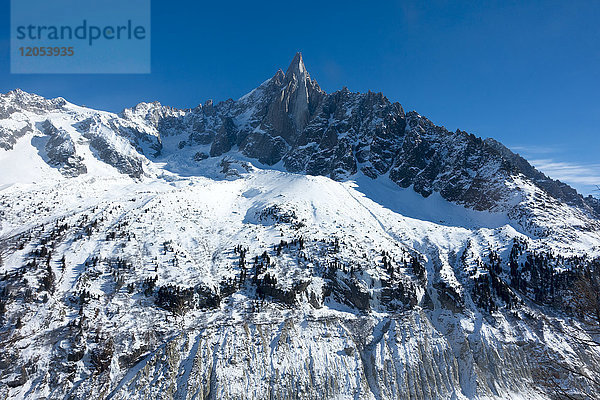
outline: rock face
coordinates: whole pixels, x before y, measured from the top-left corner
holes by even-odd
[[[257,159],[263,164],[270,165],[277,164],[296,142],[298,136],[314,116],[315,111],[325,94],[315,81],[311,79],[304,65],[301,54],[297,53],[285,74],[280,70],[268,81],[236,103],[228,102],[226,109],[227,115],[222,116],[221,124],[211,149],[211,156],[218,156],[232,149],[234,145],[238,146],[241,152],[249,157]],[[222,106],[217,108],[218,113],[224,106]]]
[[[135,178],[139,178],[144,174],[142,158],[131,148],[129,144],[120,134],[122,127],[114,125],[110,120],[105,122],[102,117],[95,116],[84,120],[77,124],[76,127],[83,137],[89,141],[89,146],[94,152],[97,158],[105,163],[114,167],[121,173]]]
[[[87,168],[83,162],[83,158],[77,155],[73,141],[66,131],[56,128],[48,119],[42,123],[41,129],[49,138],[45,145],[45,149],[50,165],[59,168],[61,173],[68,177],[73,177],[87,173]]]
[[[144,173],[143,166],[145,159],[138,151],[142,151],[141,143],[148,148],[159,148],[161,142],[147,133],[148,127],[130,123],[125,120],[120,120],[114,115],[81,108],[67,103],[63,98],[49,99],[16,90],[0,96],[0,148],[9,151],[13,149],[17,141],[28,135],[48,164],[57,169],[66,177],[74,177],[88,172],[87,161],[79,151],[83,149],[93,157],[115,168],[121,173],[139,179]]]
[[[19,89],[17,89],[0,96],[0,121],[5,121],[0,126],[0,148],[6,150],[12,150],[17,140],[29,133],[33,132],[34,128],[28,121],[19,120],[8,123],[14,113],[26,103],[26,107],[31,108],[34,113],[42,113],[55,107],[59,101],[54,101],[49,102],[45,99],[39,96],[31,95],[24,92]]]
[[[297,53],[283,77],[278,73],[275,78],[278,84],[275,91],[271,97],[265,121],[263,121],[263,129],[269,130],[274,137],[280,136],[290,144],[294,143],[298,133],[302,132],[311,119],[324,94],[316,82],[312,80],[303,62],[301,54]]]
[[[481,397],[494,396],[483,376],[480,381],[469,382],[465,379],[470,369],[483,367],[498,376],[494,390],[498,393],[531,393],[524,383],[531,380],[531,367],[526,350],[516,345],[496,347],[483,357],[490,358],[474,361],[474,352],[466,341],[459,357],[445,338],[432,336],[435,329],[421,315],[415,314],[399,319],[386,319],[377,323],[367,318],[357,321],[346,321],[333,318],[308,322],[303,326],[291,319],[277,324],[224,326],[209,328],[199,334],[181,334],[149,356],[144,365],[109,395],[114,399],[140,399],[149,397],[217,399],[319,399],[350,398],[349,393],[356,399],[429,399],[464,398],[464,393],[479,393]],[[238,371],[251,371],[262,379],[241,375]],[[418,354],[419,362],[405,362]],[[370,332],[380,330],[374,338]],[[220,350],[226,354],[214,354]]]

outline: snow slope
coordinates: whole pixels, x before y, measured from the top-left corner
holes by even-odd
[[[220,173],[214,164],[204,168],[218,171],[210,178],[173,176],[135,180],[126,176],[84,175],[73,178],[36,177],[37,184],[21,183],[0,190],[3,273],[8,275],[12,293],[5,316],[5,330],[19,317],[23,327],[2,332],[6,358],[14,366],[5,369],[3,394],[13,398],[63,397],[67,392],[73,397],[142,398],[160,396],[179,398],[481,398],[504,397],[545,398],[534,383],[535,348],[542,345],[577,361],[582,353],[560,341],[548,343],[546,330],[563,317],[545,316],[541,331],[533,309],[525,305],[514,314],[507,311],[488,316],[469,301],[470,269],[456,260],[468,248],[480,259],[492,247],[505,257],[515,237],[528,242],[534,249],[549,246],[549,239],[526,237],[497,215],[469,210],[436,198],[428,198],[422,208],[411,205],[413,192],[389,186],[368,197],[368,185],[256,168],[230,159],[237,174]],[[232,294],[223,296],[217,308],[192,308],[182,315],[156,306],[156,289],[146,296],[144,281],[156,277],[155,288],[176,285],[224,293],[226,283],[239,278],[240,268],[236,246],[245,247],[249,261],[267,251],[272,259],[268,269],[281,289],[291,289],[300,282],[307,282],[306,288],[295,296],[292,307],[274,298],[264,302],[249,278]],[[355,267],[356,289],[369,294],[368,308],[358,309],[342,288],[332,289],[327,264],[333,262]],[[396,300],[392,308],[384,298],[385,281],[391,278],[382,265],[382,251],[389,253],[406,288],[414,286],[416,305]],[[43,246],[53,250],[48,262],[56,280],[52,290],[36,289],[27,301],[26,287],[43,287],[44,257],[32,255]],[[463,295],[463,306],[443,304],[435,287],[442,281]],[[419,281],[413,270],[402,263],[415,254],[426,267],[426,283]],[[109,341],[114,349],[102,374],[94,354]],[[277,254],[274,246],[302,237],[305,246],[291,245]],[[345,286],[348,273],[338,270],[340,286]],[[27,381],[20,384],[21,364],[27,372]],[[37,266],[22,267],[32,259]],[[118,265],[119,258],[131,265]]]

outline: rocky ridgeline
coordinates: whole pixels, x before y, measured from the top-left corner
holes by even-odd
[[[267,166],[281,163],[289,172],[328,176],[336,180],[348,179],[360,172],[374,179],[380,176],[387,176],[401,187],[413,187],[416,192],[426,197],[438,191],[443,198],[479,210],[507,211],[508,205],[521,202],[527,195],[520,187],[520,178],[540,189],[553,201],[574,206],[586,215],[596,218],[600,215],[600,202],[591,196],[584,198],[568,185],[551,179],[535,169],[524,159],[493,139],[484,140],[462,131],[450,132],[415,112],[405,113],[400,103],[391,103],[382,93],[354,93],[345,88],[331,94],[325,93],[307,71],[299,52],[285,73],[281,70],[257,88],[237,101],[229,100],[215,104],[210,100],[192,109],[180,110],[154,103],[142,103],[117,115],[73,110],[63,98],[49,100],[17,90],[1,96],[0,105],[0,122],[5,122],[26,111],[38,115],[60,111],[70,114],[77,122],[74,127],[88,140],[101,160],[116,167],[120,172],[139,178],[144,174],[144,157],[154,160],[164,159],[187,148],[209,146],[208,156],[217,157],[234,150]],[[18,124],[0,123],[0,148],[11,149],[18,138],[35,130],[53,134],[27,118],[21,118]],[[60,161],[66,176],[76,175],[85,171],[85,166],[70,165]],[[135,149],[126,152],[118,142],[125,138]],[[164,148],[166,140],[176,140],[177,148]],[[53,140],[47,146],[61,146],[65,141]],[[530,210],[521,210],[516,214],[527,214]]]
[[[302,56],[298,52],[284,75],[281,70],[255,90],[237,101],[228,100],[215,105],[210,101],[192,110],[178,111],[156,103],[139,105],[121,112],[121,117],[134,121],[142,119],[156,128],[158,135],[139,139],[149,142],[159,155],[161,137],[186,134],[180,146],[210,145],[210,156],[220,156],[234,149],[266,165],[273,165],[282,162],[287,171],[327,176],[339,180],[355,175],[359,170],[373,179],[386,174],[401,187],[413,186],[415,191],[425,196],[437,191],[446,199],[480,210],[497,209],[502,202],[510,200],[514,194],[507,191],[504,184],[520,174],[555,199],[581,208],[597,217],[600,212],[600,203],[592,197],[584,198],[568,185],[551,179],[535,169],[524,159],[493,139],[484,140],[462,131],[450,132],[415,112],[405,113],[400,103],[391,103],[382,93],[353,93],[346,88],[327,95],[310,76],[303,63]]]

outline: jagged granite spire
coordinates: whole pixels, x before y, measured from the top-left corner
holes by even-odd
[[[298,131],[302,130],[307,124],[316,105],[324,93],[320,88],[316,81],[311,80],[310,76],[305,66],[302,58],[302,54],[298,52],[287,69],[284,81],[285,86],[283,100],[284,100],[287,114],[293,120],[295,129]]]
[[[298,132],[302,131],[309,121],[313,112],[325,94],[318,85],[316,81],[312,80],[303,62],[301,53],[297,52],[295,56],[288,68],[285,74],[282,85],[270,106],[267,119],[269,123],[276,133],[285,139],[288,143],[292,143]]]
[[[310,76],[304,64],[301,52],[297,52],[289,66],[285,74],[286,80],[292,79],[293,76],[295,76],[299,79],[306,80],[310,80]]]

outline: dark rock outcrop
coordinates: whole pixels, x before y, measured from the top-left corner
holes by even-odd
[[[75,146],[70,136],[64,130],[56,128],[48,119],[41,125],[41,129],[49,138],[45,146],[46,154],[49,160],[49,164],[58,168],[63,175],[70,177],[78,176],[87,173],[87,168],[83,162],[83,158],[76,154]]]

